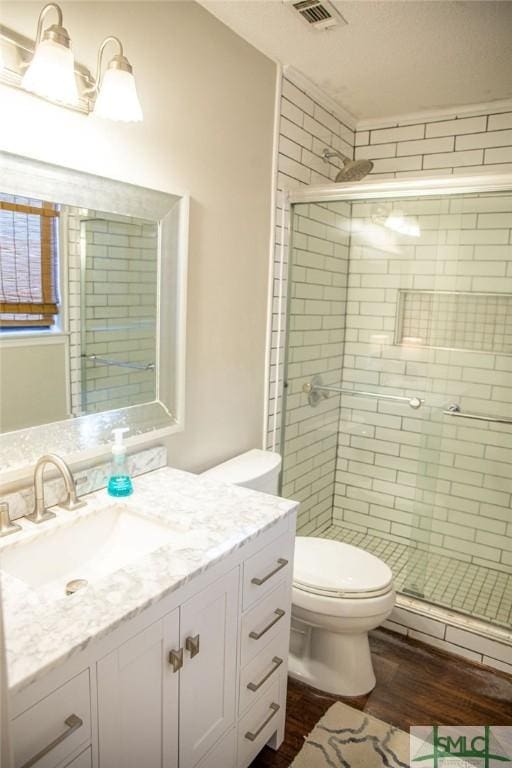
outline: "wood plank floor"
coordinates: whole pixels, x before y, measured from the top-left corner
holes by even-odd
[[[337,699],[407,731],[411,725],[441,724],[466,725],[512,725],[512,677],[489,669],[384,630],[378,630],[370,635],[377,685],[369,695],[355,699],[344,699],[319,692],[294,681],[289,680],[285,742],[277,752],[266,747],[251,764],[251,768],[288,768],[315,724]]]

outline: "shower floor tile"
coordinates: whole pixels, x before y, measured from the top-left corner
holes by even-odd
[[[432,603],[508,628],[512,627],[512,575],[467,562],[455,560],[438,554],[429,553],[404,544],[383,539],[376,536],[345,529],[338,525],[332,525],[328,529],[318,533],[321,537],[341,541],[362,548],[384,560],[392,570],[397,591],[408,595],[420,597]]]

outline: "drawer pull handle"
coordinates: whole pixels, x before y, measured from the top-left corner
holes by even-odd
[[[258,640],[270,630],[279,620],[285,616],[285,611],[279,608],[274,611],[276,617],[260,632],[252,631],[248,634],[251,639]]]
[[[200,647],[200,635],[193,636],[195,637],[190,636],[186,638],[185,645],[186,650],[190,652],[190,657],[193,658],[199,653]]]
[[[65,719],[66,730],[49,744],[25,763],[21,768],[30,768],[40,761],[40,760],[54,749],[83,725],[83,720],[75,714],[72,714]]]
[[[265,576],[261,578],[257,577],[252,578],[250,583],[260,586],[263,584],[288,564],[288,559],[280,558],[277,560],[278,566]]]
[[[248,683],[247,687],[250,691],[254,692],[258,690],[276,671],[280,667],[283,662],[283,659],[276,656],[274,656],[272,660],[274,665],[272,668],[257,684],[252,682]]]
[[[256,739],[277,712],[278,712],[281,706],[274,702],[270,704],[271,713],[264,721],[257,731],[253,732],[249,731],[245,733],[245,738],[252,742]]]
[[[173,673],[177,672],[182,668],[183,664],[183,649],[181,648],[177,650],[174,649],[169,652],[169,662],[173,669]]]

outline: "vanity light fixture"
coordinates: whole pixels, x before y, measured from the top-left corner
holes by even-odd
[[[79,97],[74,68],[74,57],[71,50],[69,34],[62,24],[62,11],[56,3],[49,3],[41,11],[38,21],[36,39],[36,45],[34,55],[22,80],[22,88],[52,101],[69,105],[78,105]],[[43,31],[43,22],[48,13],[54,9],[57,13],[57,23],[50,26]]]
[[[106,119],[128,122],[139,122],[143,120],[143,115],[137,92],[132,66],[124,55],[123,47],[121,42],[116,36],[108,36],[103,40],[98,51],[97,68],[95,84],[92,90],[97,93],[93,114]],[[101,78],[101,66],[104,51],[107,45],[111,42],[115,43],[119,49],[117,54],[111,59],[105,72]]]
[[[0,82],[10,86],[23,89],[67,108],[115,121],[142,122],[143,115],[137,92],[132,66],[124,54],[122,42],[115,36],[105,37],[98,50],[96,78],[83,66],[76,64],[71,48],[69,35],[63,24],[62,10],[54,1],[44,6],[39,15],[35,43],[0,24]],[[115,44],[118,50],[109,60],[104,72],[101,72],[104,52],[109,43]],[[45,27],[46,18],[51,11],[57,15],[56,23]]]

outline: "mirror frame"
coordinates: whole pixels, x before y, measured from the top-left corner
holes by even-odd
[[[125,426],[131,430],[126,440],[128,448],[184,430],[186,310],[189,210],[190,201],[188,194],[170,194],[42,162],[0,151],[1,192],[48,200],[61,204],[154,221],[158,227],[158,262],[157,360],[156,401],[69,419],[0,434],[0,485],[23,477],[42,454],[52,452],[60,454],[70,463],[94,459],[105,455],[112,440],[112,427]],[[173,297],[163,296],[162,285],[173,286]],[[166,329],[166,342],[162,344],[162,328]]]

